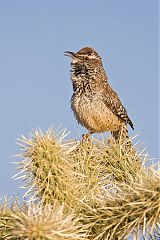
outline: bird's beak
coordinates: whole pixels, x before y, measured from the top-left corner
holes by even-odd
[[[64,55],[70,57],[71,58],[75,58],[76,56],[76,54],[70,51],[66,51],[65,50]]]

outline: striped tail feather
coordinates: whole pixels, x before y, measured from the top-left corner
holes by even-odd
[[[118,131],[112,131],[111,133],[116,142],[120,144],[124,143],[128,143],[129,141],[131,144],[129,137],[127,125],[123,125]]]
[[[138,153],[136,149],[134,147],[132,143],[130,138],[129,137],[127,125],[123,125],[120,130],[111,132],[112,135],[116,143],[121,145],[122,143],[123,147],[123,150],[124,148],[126,152],[131,151],[136,161],[139,160],[137,161],[141,160],[138,155]]]

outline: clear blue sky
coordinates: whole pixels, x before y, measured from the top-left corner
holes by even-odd
[[[69,79],[70,62],[68,58],[64,57],[63,52],[66,50],[76,51],[85,46],[90,46],[96,49],[102,57],[105,68],[109,76],[111,86],[117,91],[133,122],[135,127],[135,133],[140,132],[140,137],[146,146],[151,157],[158,157],[158,43],[158,1],[154,0],[99,0],[101,1],[85,0],[78,1],[72,0],[62,0],[58,1],[48,0],[44,1],[40,0],[29,0],[25,1],[17,0],[11,1],[0,0],[0,104],[1,114],[0,123],[0,149],[1,153],[0,176],[0,195],[7,194],[22,193],[22,190],[18,189],[18,183],[12,180],[11,176],[16,173],[15,166],[11,162],[17,160],[10,157],[20,151],[15,141],[23,134],[26,135],[34,129],[39,127],[44,130],[53,125],[57,128],[61,123],[64,128],[72,131],[72,136],[78,137],[78,131],[83,134],[84,130],[76,122],[70,109],[70,99],[72,92],[71,83]]]

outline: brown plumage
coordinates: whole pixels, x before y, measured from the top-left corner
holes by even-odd
[[[68,51],[65,52],[65,55],[72,58],[71,67],[72,67],[71,74],[72,72],[71,78],[73,86],[73,94],[71,100],[71,107],[78,122],[83,126],[88,129],[89,133],[88,134],[100,132],[110,131],[115,139],[119,141],[121,139],[128,138],[128,134],[127,125],[128,123],[133,129],[133,124],[128,116],[126,109],[123,106],[117,94],[111,87],[108,82],[108,78],[102,64],[101,58],[95,50],[89,47],[85,47],[80,50],[76,53]]]

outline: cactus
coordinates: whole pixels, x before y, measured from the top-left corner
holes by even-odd
[[[79,240],[83,239],[96,240],[126,239],[131,236],[139,240],[141,235],[145,239],[157,239],[160,235],[160,175],[155,166],[151,165],[147,168],[144,163],[149,160],[147,156],[142,154],[138,154],[135,150],[129,148],[126,152],[125,144],[120,145],[112,141],[93,139],[84,142],[73,140],[66,140],[66,131],[62,131],[57,134],[51,129],[44,133],[40,130],[36,131],[29,138],[23,137],[18,141],[22,152],[18,156],[20,160],[17,163],[18,172],[14,178],[23,179],[23,187],[26,187],[26,192],[24,196],[24,201],[20,203],[17,200],[9,205],[6,198],[0,207],[0,239],[24,239],[31,240],[42,239],[47,240],[51,239],[58,240]]]

